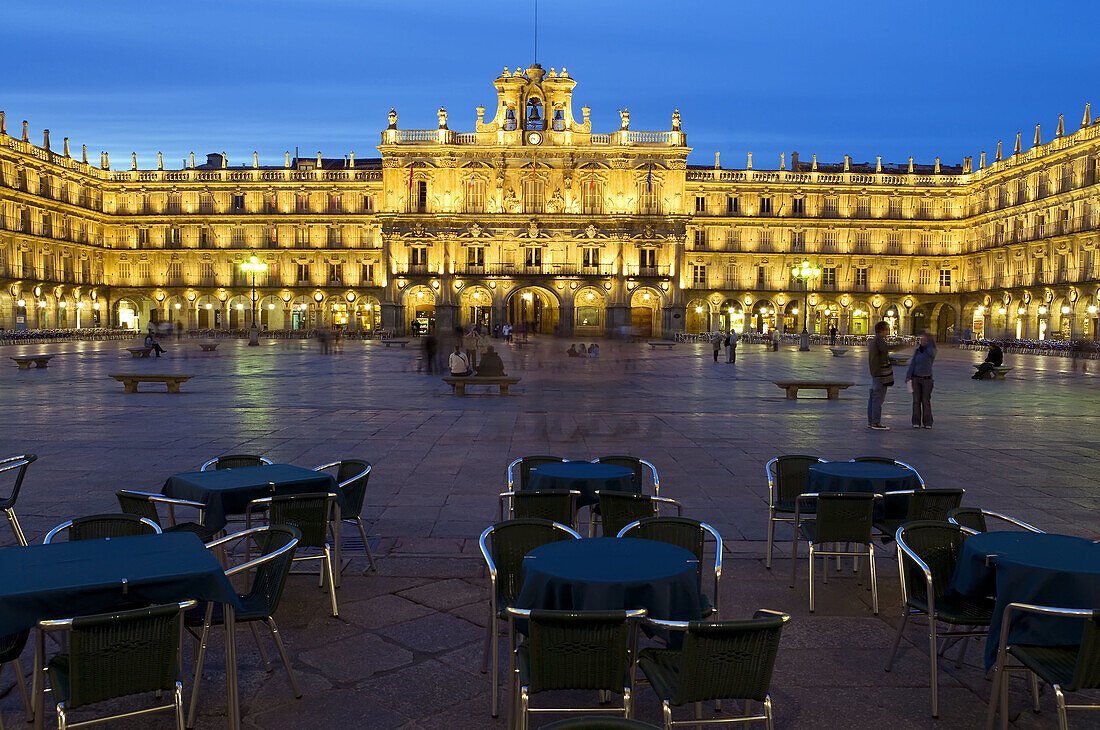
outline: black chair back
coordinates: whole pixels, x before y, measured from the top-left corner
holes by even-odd
[[[555,690],[606,690],[621,694],[631,661],[629,646],[629,620],[625,611],[572,612],[540,610],[531,612],[528,624],[528,639],[526,645],[530,663],[529,689],[532,694]]]
[[[13,508],[17,500],[28,466],[38,459],[34,453],[10,457],[0,460],[0,474],[4,475],[1,479],[10,482],[11,488],[7,495],[0,496],[0,510],[8,510]]]
[[[524,490],[511,495],[513,517],[517,519],[545,519],[576,529],[577,498],[579,493],[572,490]]]
[[[875,495],[862,493],[822,493],[816,498],[815,543],[852,543],[865,544],[870,542],[873,528]]]
[[[714,622],[691,622],[684,638],[676,705],[719,699],[745,699],[763,702],[768,694],[784,621],[784,616],[767,616],[755,619]]]

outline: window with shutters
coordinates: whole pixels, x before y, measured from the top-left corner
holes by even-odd
[[[931,284],[932,276],[932,271],[928,268],[920,268],[918,278],[919,283],[922,287],[926,287]]]
[[[941,289],[950,290],[952,285],[952,271],[949,269],[942,269],[939,273],[939,282]]]
[[[739,198],[734,196],[727,196],[726,203],[726,211],[727,215],[735,215],[739,214]]]
[[[485,211],[487,186],[485,181],[478,178],[471,177],[466,181],[465,200],[465,211],[468,213],[484,213]]]
[[[705,196],[695,196],[695,213],[698,215],[705,215],[707,211],[706,200]]]
[[[374,279],[374,269],[375,267],[373,263],[362,263],[360,269],[360,284],[366,286],[373,285]]]
[[[599,264],[599,249],[592,247],[582,249],[582,266],[585,268],[598,268]]]
[[[483,268],[485,265],[485,247],[481,246],[471,246],[466,249],[467,266],[471,268]]]
[[[707,284],[707,268],[705,265],[697,264],[692,264],[692,277],[693,285],[697,287],[705,287]]]
[[[697,227],[693,232],[693,246],[695,250],[706,250],[706,230]]]
[[[591,179],[582,183],[583,187],[582,202],[582,212],[589,214],[603,214],[603,197],[600,181]]]
[[[330,193],[328,196],[328,213],[339,213],[343,212],[342,195],[335,193]]]
[[[201,284],[210,285],[215,283],[216,276],[214,263],[209,261],[205,261],[200,263],[199,271],[200,281]]]
[[[328,269],[329,267],[328,283],[339,285],[343,283],[343,263],[330,263]]]
[[[297,264],[296,283],[300,285],[308,285],[311,281],[310,263],[300,262]]]
[[[524,212],[532,214],[541,214],[545,212],[545,182],[540,179],[526,179],[523,184],[523,200]]]
[[[896,286],[900,284],[900,271],[896,268],[888,268],[886,274],[886,281],[887,285]]]
[[[865,291],[868,285],[868,269],[865,267],[860,267],[855,269],[855,286],[857,289]]]
[[[837,281],[837,267],[822,267],[821,282],[822,287],[828,289],[835,289]]]
[[[793,231],[791,234],[791,252],[805,252],[805,231]]]
[[[792,215],[798,217],[804,216],[805,212],[805,198],[794,198],[792,201]]]
[[[760,197],[759,206],[759,215],[763,216],[772,214],[772,199],[770,196]]]
[[[542,247],[525,247],[524,251],[525,259],[525,266],[531,268],[537,268],[542,266]]]

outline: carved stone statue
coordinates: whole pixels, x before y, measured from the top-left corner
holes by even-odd
[[[519,212],[519,201],[514,188],[509,188],[506,193],[503,206],[506,211],[513,212]]]
[[[565,201],[561,189],[555,189],[548,199],[547,202],[547,213],[560,213],[564,211],[565,205]]]
[[[448,115],[444,107],[441,106],[437,113],[439,124],[439,129],[447,129],[447,121]]]
[[[597,230],[595,226],[589,223],[585,230],[585,235],[590,239],[594,238],[597,234]]]
[[[627,131],[629,128],[629,110],[625,108],[619,112],[621,120],[620,131]]]
[[[527,231],[527,235],[529,239],[537,239],[539,235],[539,229],[538,225],[535,221],[531,221],[528,226]]]
[[[677,132],[681,131],[681,119],[679,110],[675,109],[672,116],[672,130]]]
[[[395,130],[397,127],[397,113],[394,107],[390,109],[388,116],[389,124],[388,129]]]

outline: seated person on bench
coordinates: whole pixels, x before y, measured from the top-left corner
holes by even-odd
[[[481,358],[476,371],[477,376],[494,377],[498,377],[505,376],[502,360],[491,345],[489,346]]]
[[[161,356],[161,353],[165,352],[154,335],[152,331],[149,331],[144,341],[144,347],[153,350],[158,358]]]
[[[996,367],[1002,366],[1003,362],[1003,352],[997,344],[993,344],[985,360],[972,377],[972,379],[984,379],[993,376],[993,372]]]
[[[463,353],[460,345],[456,345],[453,352],[449,357],[449,368],[452,376],[460,377],[471,376],[471,372],[469,360],[466,354]]]

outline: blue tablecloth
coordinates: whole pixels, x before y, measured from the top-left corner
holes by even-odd
[[[1100,545],[1082,538],[1053,534],[1002,531],[974,535],[964,542],[949,589],[968,596],[996,596],[996,606],[985,651],[986,668],[995,664],[1004,610],[1010,602],[1067,608],[1100,608]],[[1083,622],[1074,620],[1029,617],[1012,623],[1014,628],[1009,638],[1011,642],[1057,645],[1068,645],[1080,642]]]
[[[237,595],[218,562],[195,534],[184,532],[13,547],[0,549],[0,635],[8,635],[34,626],[40,620],[60,619],[109,611],[125,603],[163,604],[193,599],[226,603],[241,608]]]
[[[332,475],[286,464],[274,464],[239,468],[182,473],[169,477],[162,489],[162,495],[204,503],[204,527],[217,531],[226,525],[226,515],[244,513],[252,500],[279,494],[295,494],[315,492],[329,492],[337,495],[337,502],[342,510],[347,509],[344,496]]]
[[[629,610],[645,608],[651,617],[673,620],[695,620],[701,617],[698,562],[692,553],[674,545],[636,538],[592,538],[551,543],[532,550],[523,561],[523,584],[516,603],[519,608],[569,610]]]
[[[596,492],[600,490],[618,491],[638,493],[640,489],[633,471],[625,467],[609,464],[594,463],[583,461],[564,462],[540,465],[532,468],[526,488],[535,490],[566,489],[579,491],[578,506],[597,504],[599,500]]]
[[[878,494],[919,489],[921,484],[918,475],[910,469],[895,465],[870,462],[853,462],[839,461],[813,465],[808,468],[807,492],[854,492]],[[903,519],[908,511],[908,495],[892,495],[885,498],[883,509],[876,508],[876,519]]]

